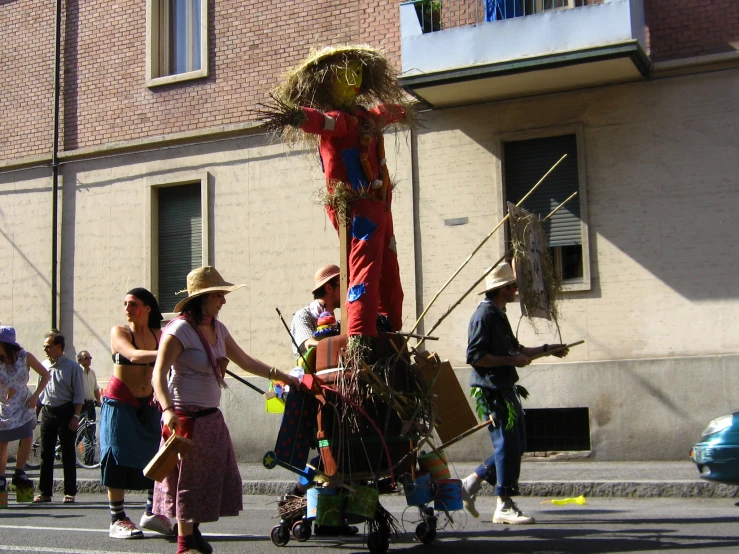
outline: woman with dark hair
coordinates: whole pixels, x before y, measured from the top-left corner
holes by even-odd
[[[124,310],[128,324],[114,326],[111,330],[111,349],[114,366],[114,373],[105,391],[100,418],[101,440],[101,463],[102,483],[107,487],[111,518],[109,537],[127,539],[143,537],[143,532],[124,512],[124,490],[148,490],[146,509],[140,520],[140,527],[167,535],[173,535],[172,525],[168,518],[153,513],[152,508],[154,482],[143,475],[143,469],[156,453],[159,445],[161,417],[153,401],[152,374],[161,335],[161,313],[156,298],[146,288],[134,288],[127,293],[124,300]]]
[[[6,490],[6,472],[8,445],[10,441],[19,440],[15,472],[11,482],[19,489],[33,489],[33,484],[25,475],[24,468],[30,452],[33,430],[36,424],[36,407],[41,393],[50,379],[49,373],[33,355],[22,348],[16,341],[16,334],[14,328],[9,326],[0,326],[0,491]],[[40,376],[35,392],[31,393],[28,387],[29,375],[31,368]]]
[[[162,482],[155,485],[154,503],[156,511],[178,519],[178,554],[211,553],[212,549],[199,531],[199,523],[216,521],[222,516],[236,516],[242,508],[242,484],[230,435],[219,406],[227,362],[231,360],[241,368],[255,375],[298,385],[297,379],[249,356],[238,345],[217,317],[228,293],[244,286],[226,282],[213,267],[207,266],[192,271],[187,277],[187,297],[174,308],[180,315],[168,324],[163,333],[161,345],[154,370],[153,385],[162,410],[163,440],[174,432],[192,440],[193,447]]]

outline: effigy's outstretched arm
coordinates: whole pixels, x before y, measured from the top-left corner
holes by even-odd
[[[288,104],[272,94],[270,94],[270,101],[264,103],[260,103],[260,109],[254,111],[255,114],[259,116],[262,121],[262,127],[271,132],[278,133],[282,132],[287,127],[300,128],[306,120],[306,116],[302,108]]]

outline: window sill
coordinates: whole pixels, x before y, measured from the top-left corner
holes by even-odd
[[[147,79],[147,88],[153,88],[168,85],[176,83],[204,78],[208,76],[207,70],[203,69],[195,71],[153,78]]]
[[[566,281],[562,282],[562,292],[588,291],[592,289],[589,281],[577,281],[573,280],[571,281]]]

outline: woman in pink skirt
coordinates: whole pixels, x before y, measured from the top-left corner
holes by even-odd
[[[156,483],[154,498],[155,513],[176,517],[178,524],[178,541],[177,554],[210,554],[212,547],[204,539],[198,528],[200,523],[216,521],[221,516],[236,516],[242,508],[242,484],[229,432],[219,408],[226,364],[231,360],[244,370],[262,377],[298,384],[294,378],[247,355],[237,344],[217,317],[225,302],[225,294],[244,286],[226,282],[213,267],[207,266],[192,271],[187,277],[187,297],[174,308],[180,315],[169,323],[163,332],[153,376],[153,386],[162,411],[163,442],[172,431],[192,440],[193,447],[161,483]]]

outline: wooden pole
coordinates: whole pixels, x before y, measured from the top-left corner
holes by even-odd
[[[508,220],[510,214],[506,214],[505,216],[496,226],[481,242],[465,260],[435,295],[419,317],[412,328],[408,333],[414,333],[429,310],[442,293],[456,276],[457,276],[473,257],[502,225]],[[541,178],[515,206],[519,206],[533,193],[544,180],[567,156],[565,153]],[[405,351],[409,337],[407,337],[405,342],[401,351]]]
[[[346,335],[348,328],[347,299],[349,271],[349,266],[348,259],[351,240],[348,229],[349,222],[343,223],[339,222],[340,258],[340,302],[341,312],[340,331],[342,335]]]

